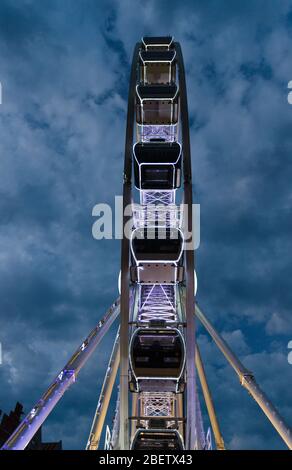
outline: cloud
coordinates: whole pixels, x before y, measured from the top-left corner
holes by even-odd
[[[277,312],[274,312],[271,316],[266,325],[266,330],[269,335],[277,335],[282,334],[286,335],[292,333],[292,329],[291,312],[288,312],[286,316],[283,315]]]
[[[246,340],[241,330],[234,330],[230,332],[224,332],[223,331],[222,336],[229,346],[237,352],[237,354],[245,353],[249,351],[249,348],[246,342]]]

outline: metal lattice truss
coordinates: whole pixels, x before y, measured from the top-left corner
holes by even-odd
[[[155,392],[151,393],[147,392],[140,393],[140,411],[141,415],[145,416],[154,417],[175,417],[175,393],[163,393]]]
[[[140,190],[140,200],[142,205],[148,205],[150,211],[154,209],[158,212],[163,211],[169,209],[169,206],[175,204],[175,196],[176,190],[164,191],[152,191]],[[150,206],[154,205],[154,208]]]
[[[137,128],[138,140],[143,142],[147,142],[152,140],[156,138],[163,139],[170,142],[176,141],[177,137],[177,125],[138,125]]]
[[[178,319],[176,309],[176,288],[172,285],[140,285],[139,288],[140,292],[139,299],[138,316],[137,321],[142,323],[151,321],[152,320],[163,320],[167,323],[177,322]]]
[[[174,393],[144,392],[140,394],[139,402],[140,402],[140,416],[146,416],[150,418],[175,418],[177,405],[176,402],[176,396]],[[175,427],[175,421],[170,419],[166,421],[167,428]],[[149,420],[141,420],[140,425],[146,428],[149,428]]]
[[[161,205],[158,210],[158,206],[154,204],[146,205],[135,205],[133,208],[133,216],[134,224],[136,228],[150,227],[169,228],[180,228],[182,224],[181,219],[182,211],[181,213],[180,207],[174,204],[170,204],[169,206]]]
[[[110,446],[113,450],[116,446],[118,441],[118,437],[120,421],[120,393],[118,389],[117,401],[116,402],[115,414],[114,416],[112,429],[110,442]]]

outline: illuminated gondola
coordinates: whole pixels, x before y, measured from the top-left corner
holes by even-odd
[[[158,140],[147,143],[136,143],[133,148],[134,160],[135,185],[138,190],[172,190],[180,187],[181,179],[181,147],[179,143],[175,142],[162,142]]]
[[[173,37],[171,36],[165,36],[153,37],[144,36],[142,39],[141,46],[142,44],[142,49],[147,50],[169,50],[173,48],[174,46]]]
[[[182,281],[184,271],[181,263],[183,251],[183,236],[181,230],[174,228],[169,228],[161,229],[148,227],[147,229],[141,228],[136,229],[132,232],[131,239],[131,250],[133,257],[133,264],[131,270],[131,275],[132,281],[144,284],[175,284]]]
[[[132,441],[131,450],[156,451],[180,451],[184,450],[184,447],[182,438],[177,430],[159,429],[139,429],[136,433]]]
[[[173,49],[168,51],[154,50],[147,51],[141,50],[139,54],[140,77],[140,81],[144,84],[170,84],[175,82],[176,74],[176,53]]]
[[[159,381],[159,391],[165,390],[177,392],[183,374],[185,362],[185,343],[182,335],[177,328],[139,328],[135,330],[132,336],[130,344],[130,362],[133,381],[136,390],[142,391],[157,387],[154,381]]]

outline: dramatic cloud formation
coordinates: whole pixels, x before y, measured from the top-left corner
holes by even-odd
[[[91,234],[93,206],[100,201],[113,204],[115,195],[121,194],[125,124],[130,59],[135,42],[144,34],[173,34],[182,44],[187,71],[193,162],[194,190],[196,202],[201,204],[201,246],[195,254],[199,284],[198,301],[248,368],[254,371],[260,384],[291,425],[292,421],[291,383],[292,367],[287,360],[287,345],[292,336],[291,242],[292,108],[287,102],[287,82],[292,79],[290,48],[292,33],[292,2],[284,0],[276,7],[273,1],[242,2],[192,1],[68,1],[3,0],[0,5],[0,79],[3,90],[3,103],[0,107],[1,184],[0,279],[1,318],[0,335],[3,351],[3,363],[0,367],[0,406],[7,411],[19,400],[29,409],[117,295],[120,249],[118,241],[95,241]],[[227,448],[283,448],[282,442],[252,401],[203,331],[199,330],[199,339]],[[65,448],[84,448],[114,334],[113,330],[44,426],[44,436],[48,439],[63,439]]]

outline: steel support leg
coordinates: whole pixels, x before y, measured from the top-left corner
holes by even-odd
[[[225,445],[221,433],[215,410],[210,390],[208,384],[203,364],[199,348],[197,344],[196,345],[195,362],[200,382],[208,413],[215,440],[217,450],[225,450]]]
[[[78,374],[106,333],[120,312],[120,303],[119,298],[110,308],[85,340],[73,355],[69,361],[61,371],[41,398],[9,438],[0,450],[23,450],[27,445],[66,391],[75,380]]]
[[[238,375],[241,385],[245,387],[270,421],[289,449],[292,449],[292,430],[285,424],[284,420],[270,401],[260,388],[256,382],[253,373],[247,370],[235,355],[225,341],[210,323],[196,303],[195,310],[195,314],[204,326],[229,363]]]
[[[115,381],[119,365],[120,358],[120,354],[119,350],[120,342],[119,331],[118,331],[113,347],[111,355],[106,372],[95,413],[88,441],[86,448],[86,450],[97,450],[99,445],[100,439],[106,416]]]

